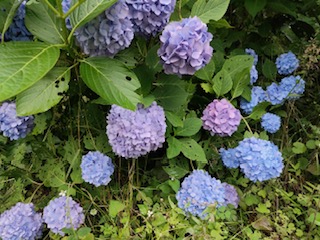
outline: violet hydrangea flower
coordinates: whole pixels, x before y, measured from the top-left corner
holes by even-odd
[[[305,87],[305,81],[299,76],[290,76],[282,79],[279,85],[280,88],[287,94],[286,97],[287,100],[293,100],[297,99],[304,93]]]
[[[77,230],[84,222],[85,216],[84,216],[82,207],[70,197],[62,196],[50,201],[48,205],[44,208],[43,213],[43,218],[49,229],[54,233],[62,236],[66,235],[61,231],[64,228],[68,229],[72,229]]]
[[[176,0],[142,0],[144,1],[138,0],[126,0],[126,2],[129,7],[135,31],[136,32],[146,37],[154,36],[163,30],[163,29],[167,24],[171,15],[175,9]]]
[[[286,98],[288,95],[288,91],[282,88],[276,83],[272,83],[272,84],[268,86],[266,91],[267,97],[267,101],[271,103],[273,105],[283,104],[286,99]]]
[[[287,53],[281,54],[276,60],[276,64],[278,71],[279,74],[283,75],[287,75],[292,73],[297,69],[299,65],[299,61],[296,56],[296,55],[290,51]]]
[[[116,55],[119,51],[129,47],[134,37],[134,32],[130,14],[129,9],[127,5],[124,0],[120,0],[104,12],[83,26],[76,30],[75,35],[78,43],[80,47],[84,53],[90,56],[107,56],[112,57]]]
[[[154,101],[149,107],[145,108],[139,103],[135,112],[116,105],[112,105],[109,115],[107,117],[107,133],[110,145],[112,146],[113,152],[122,157],[127,158],[137,158],[157,149],[160,148],[165,141],[165,135],[166,127],[165,116],[163,108],[157,105]]]
[[[216,204],[217,207],[224,206],[227,204],[225,198],[225,189],[221,182],[208,174],[208,172],[201,170],[194,170],[189,176],[184,179],[179,190],[176,195],[178,203],[178,207],[182,209],[187,213],[189,213],[195,216],[198,216],[203,219],[207,214],[203,212],[209,206]]]
[[[67,13],[69,11],[71,4],[71,0],[62,0],[62,9],[64,13]],[[70,20],[70,19],[69,15],[65,20],[67,29],[71,30],[72,28]]]
[[[240,162],[238,158],[237,158],[235,154],[236,154],[236,150],[231,148],[227,150],[223,148],[221,148],[220,150],[219,148],[220,155],[224,165],[229,168],[236,168],[240,166]]]
[[[19,240],[21,239],[26,240],[30,240],[39,239],[42,234],[43,220],[41,214],[36,212],[32,203],[27,204],[19,202],[14,206],[8,210],[7,210],[0,215],[0,238],[3,240]]]
[[[85,181],[94,185],[97,187],[103,185],[107,185],[111,180],[111,175],[113,174],[114,170],[114,166],[112,162],[111,158],[103,154],[98,151],[92,152],[91,151],[82,157],[82,161],[80,166],[82,171],[82,177]]]
[[[213,49],[210,45],[210,41],[212,40],[212,34],[207,31],[207,27],[197,16],[192,18],[186,18],[179,22],[170,22],[165,28],[160,37],[161,45],[158,51],[158,55],[163,66],[165,73],[171,74],[184,75],[182,74],[193,75],[198,70],[208,64],[212,56]]]
[[[251,91],[251,99],[249,103],[247,100],[243,99],[240,100],[240,107],[246,114],[250,114],[255,106],[256,106],[260,103],[266,101],[266,92],[259,86],[254,86]]]
[[[34,117],[32,116],[27,116],[21,117],[17,116],[16,110],[16,106],[15,102],[4,102],[0,107],[0,131],[2,131],[4,136],[9,137],[11,141],[12,140],[15,140],[26,137],[26,135],[32,131],[34,124]]]
[[[265,113],[261,118],[261,125],[265,131],[270,132],[268,133],[273,133],[277,132],[280,128],[281,124],[281,120],[280,116],[277,115],[272,113]]]
[[[241,120],[241,116],[240,111],[233,106],[230,102],[225,99],[220,100],[216,99],[208,105],[203,112],[202,120],[204,129],[210,131],[212,136],[217,135],[223,137],[227,136],[231,136],[237,129],[239,125]]]
[[[231,204],[236,208],[237,208],[239,203],[240,199],[236,190],[235,187],[227,183],[222,183],[223,186],[225,191],[225,200],[226,204]]]

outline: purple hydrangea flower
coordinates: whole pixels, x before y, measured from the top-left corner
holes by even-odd
[[[254,50],[250,48],[246,48],[245,50],[246,54],[250,55],[254,57],[254,65],[257,65],[258,61],[258,56],[255,51],[256,50]]]
[[[239,203],[240,199],[236,190],[235,187],[227,183],[222,183],[223,186],[225,191],[225,200],[226,204],[231,204],[236,208],[237,208]]]
[[[296,55],[290,51],[287,53],[281,54],[276,60],[276,64],[278,71],[279,74],[283,75],[287,75],[292,73],[297,69],[299,65],[299,61],[296,56]]]
[[[61,231],[64,228],[68,229],[72,229],[77,230],[84,222],[85,216],[84,216],[82,207],[70,197],[62,196],[50,201],[48,205],[44,208],[43,213],[43,218],[49,229],[54,233],[62,236],[66,235]]]
[[[32,39],[32,35],[27,29],[24,22],[25,16],[25,6],[27,1],[25,0],[24,0],[20,5],[13,19],[11,24],[7,30],[4,35],[4,41],[27,41]]]
[[[259,86],[254,86],[251,91],[251,99],[249,103],[247,100],[243,99],[240,100],[240,107],[246,114],[250,114],[255,106],[256,106],[260,103],[266,101],[266,92]]]
[[[160,148],[165,141],[165,135],[166,127],[165,116],[163,108],[157,105],[155,101],[149,107],[145,108],[139,103],[136,111],[128,110],[116,105],[112,105],[109,115],[107,117],[107,133],[111,147],[112,145],[113,152],[122,157],[127,158],[137,158],[157,149]]]
[[[0,238],[3,240],[19,240],[21,239],[26,240],[30,240],[39,239],[42,235],[43,220],[41,214],[36,212],[32,203],[27,204],[19,202],[14,206],[8,210],[7,210],[0,215]]]
[[[71,6],[71,0],[62,0],[62,9],[64,13],[67,13],[69,10]],[[67,29],[71,30],[72,28],[70,20],[70,17],[67,17],[65,20]]]
[[[267,101],[268,101],[273,105],[283,104],[286,99],[287,95],[288,95],[288,91],[287,91],[282,88],[276,83],[272,83],[272,84],[268,86],[266,91],[267,95]]]
[[[227,150],[225,151],[233,151],[231,155],[233,159],[237,159],[240,163],[240,168],[247,178],[254,182],[259,181],[263,181],[278,177],[279,177],[282,171],[284,166],[282,161],[283,159],[281,153],[276,145],[269,141],[264,140],[251,137],[252,138],[247,138],[240,142],[236,148]]]
[[[263,115],[261,119],[261,125],[265,131],[270,132],[268,133],[273,133],[277,132],[280,128],[281,124],[281,120],[280,116],[277,115],[272,113],[267,113]]]
[[[178,207],[182,209],[187,213],[189,213],[195,216],[198,216],[203,219],[207,214],[203,212],[207,207],[216,204],[217,207],[224,206],[227,204],[225,198],[225,189],[221,182],[213,177],[212,177],[206,172],[202,170],[194,170],[189,176],[184,179],[179,190],[176,195],[178,203]]]
[[[82,177],[85,181],[94,185],[97,187],[103,185],[108,185],[108,184],[111,180],[111,175],[113,174],[114,170],[114,166],[112,162],[111,158],[97,151],[94,152],[89,152],[85,155],[82,157],[82,161],[80,166],[82,171]]]
[[[294,100],[299,98],[304,92],[305,88],[305,81],[299,76],[290,76],[282,79],[279,85],[279,86],[283,91],[287,93],[286,98],[286,99],[290,100]]]
[[[182,74],[193,75],[198,70],[208,64],[212,56],[213,49],[210,45],[210,41],[212,40],[212,34],[207,31],[207,27],[197,16],[192,18],[186,18],[179,22],[170,22],[165,28],[160,37],[161,45],[158,51],[158,55],[163,66],[165,73],[171,74],[184,75]]]
[[[219,100],[216,99],[208,105],[203,112],[202,120],[204,129],[210,131],[212,136],[217,135],[223,137],[227,136],[231,136],[237,129],[239,125],[241,120],[241,116],[240,111],[233,106],[230,102],[225,99]]]
[[[138,0],[126,0],[127,5],[129,6],[132,17],[132,21],[134,25],[134,28],[137,33],[142,35],[146,37],[153,36],[161,32],[168,22],[170,17],[174,10],[176,2],[176,0],[142,0],[144,1]]]
[[[16,111],[16,104],[13,102],[4,102],[0,107],[0,131],[2,131],[4,136],[9,137],[11,141],[12,140],[15,140],[26,137],[26,135],[32,131],[34,124],[33,125],[34,118],[33,116],[29,116],[21,117],[17,116]]]
[[[124,0],[120,0],[100,15],[83,26],[76,30],[75,35],[78,43],[81,48],[85,54],[92,56],[107,56],[112,57],[116,55],[119,51],[129,47],[134,37],[134,33],[133,26],[130,20],[131,19],[128,7]]]
[[[229,149],[227,150],[223,148],[219,149],[220,155],[224,165],[229,168],[236,168],[240,166],[240,162],[238,158],[237,158],[235,154],[236,154],[236,150],[234,149]]]
[[[253,65],[250,71],[250,84],[253,85],[258,79],[258,72],[255,65]]]

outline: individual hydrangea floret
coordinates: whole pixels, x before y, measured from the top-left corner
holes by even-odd
[[[266,92],[259,86],[254,86],[251,91],[251,99],[249,103],[247,100],[243,99],[240,100],[240,108],[247,114],[249,114],[254,110],[252,109],[260,103],[266,101]]]
[[[217,135],[223,137],[227,136],[231,136],[237,129],[239,125],[241,120],[241,116],[240,111],[233,106],[230,102],[225,99],[220,100],[216,99],[208,105],[203,112],[202,120],[204,129],[210,131],[212,136]]]
[[[286,99],[286,98],[288,95],[288,91],[282,88],[276,83],[272,83],[272,84],[268,86],[266,91],[267,95],[267,101],[271,103],[273,105],[279,105],[283,104]]]
[[[229,168],[236,168],[240,166],[240,162],[236,155],[235,156],[236,150],[234,149],[229,149],[227,150],[223,148],[219,149],[220,155],[224,165]]]
[[[245,50],[246,54],[250,55],[254,57],[254,65],[257,65],[258,61],[258,56],[255,51],[256,50],[254,50],[250,48],[246,48]]]
[[[67,13],[69,11],[71,4],[71,0],[62,0],[62,9],[64,13]],[[67,29],[71,30],[72,28],[70,20],[70,19],[69,15],[65,20]]]
[[[110,145],[112,146],[113,152],[122,157],[127,158],[137,158],[157,149],[160,148],[165,141],[165,135],[166,127],[165,116],[163,108],[157,105],[154,101],[150,106],[146,108],[139,103],[136,111],[128,110],[116,105],[112,105],[109,115],[107,117],[107,133]]]
[[[279,74],[283,75],[287,75],[292,73],[297,69],[299,65],[299,61],[296,56],[296,55],[290,51],[287,53],[281,54],[276,60],[276,64],[278,71]]]
[[[80,226],[80,225],[84,223],[85,216],[84,216],[82,207],[70,197],[65,196],[61,196],[50,201],[48,205],[44,208],[43,213],[43,217],[44,221],[49,229],[54,233],[62,236],[66,235],[61,231],[64,228],[68,229],[72,229],[77,230]]]
[[[226,205],[225,194],[225,189],[219,180],[212,177],[206,172],[202,170],[194,170],[189,176],[184,179],[179,190],[176,195],[178,203],[178,207],[182,209],[187,213],[204,218],[207,214],[203,211],[209,206],[215,205],[218,207]]]
[[[263,115],[261,119],[261,125],[265,131],[270,132],[268,133],[273,133],[277,132],[280,128],[281,124],[281,120],[280,116],[277,115],[272,113],[267,113]]]
[[[93,152],[89,152],[85,155],[82,157],[82,161],[80,166],[82,171],[82,177],[85,181],[94,185],[97,187],[103,185],[108,185],[108,184],[111,180],[111,175],[113,174],[114,170],[114,166],[111,158],[97,151]]]
[[[27,134],[32,131],[34,124],[34,117],[32,116],[27,116],[21,117],[17,116],[16,109],[16,104],[13,102],[4,102],[0,107],[0,131],[2,131],[4,136],[9,137],[11,141],[12,140],[15,140],[26,137]]]
[[[250,71],[250,84],[253,85],[258,79],[258,72],[255,65],[253,65]]]
[[[18,240],[22,239],[25,240],[30,240],[39,239],[42,235],[43,220],[41,214],[36,212],[32,203],[27,203],[29,204],[19,202],[14,206],[8,210],[7,210],[0,215],[0,238],[3,240]]]
[[[133,26],[131,22],[131,18],[128,7],[124,0],[120,0],[104,12],[83,26],[76,30],[75,35],[78,43],[81,48],[85,54],[92,56],[107,56],[112,57],[116,55],[119,51],[129,47],[134,37],[134,33]]]
[[[138,0],[125,0],[128,5],[132,16],[132,21],[134,25],[135,32],[146,37],[154,36],[163,30],[163,29],[167,24],[171,15],[175,9],[176,0],[142,0],[144,1]]]
[[[222,183],[223,186],[225,190],[225,200],[226,204],[231,204],[236,208],[237,208],[239,203],[240,199],[236,190],[235,187],[227,183]]]
[[[162,64],[166,74],[170,74],[183,75],[183,74],[192,75],[198,70],[208,64],[212,56],[213,49],[210,45],[210,41],[212,40],[212,34],[207,31],[207,27],[197,16],[192,18],[186,18],[179,22],[170,22],[165,28],[160,37],[161,45],[158,51],[158,55]]]
[[[254,182],[259,181],[263,181],[278,177],[279,177],[284,167],[283,163],[283,159],[281,153],[276,145],[269,141],[255,138],[256,137],[250,137],[252,138],[247,138],[240,142],[236,148],[227,150],[225,151],[236,151],[232,154],[240,163],[240,168],[247,178]]]
[[[304,92],[305,88],[305,81],[299,76],[290,76],[282,79],[279,85],[279,86],[283,91],[283,92],[287,93],[286,95],[286,99],[289,100],[295,100],[299,98]]]

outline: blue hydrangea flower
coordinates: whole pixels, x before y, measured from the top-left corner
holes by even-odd
[[[245,50],[246,54],[250,55],[254,57],[254,65],[257,65],[258,61],[258,56],[255,51],[256,50],[254,50],[250,48],[246,48]]]
[[[129,9],[127,5],[124,0],[120,0],[100,15],[83,26],[76,30],[75,35],[78,43],[83,52],[88,55],[93,56],[107,56],[112,57],[116,55],[119,51],[129,47],[134,37],[134,32],[130,14]]]
[[[192,18],[186,18],[179,22],[170,22],[165,28],[160,37],[161,45],[158,51],[158,55],[163,66],[165,73],[169,74],[184,75],[182,74],[193,75],[198,70],[208,64],[212,56],[213,49],[210,45],[212,38],[212,34],[207,31],[207,27],[197,16]]]
[[[280,128],[281,124],[281,120],[280,116],[277,115],[272,113],[267,113],[263,115],[261,119],[261,125],[265,131],[270,132],[268,133],[273,133],[277,132]]]
[[[43,213],[43,217],[44,221],[49,229],[54,233],[62,236],[66,235],[61,231],[64,228],[68,229],[72,229],[77,230],[84,222],[85,216],[84,216],[82,207],[70,197],[62,196],[50,201],[48,205],[44,208]]]
[[[286,99],[291,100],[295,100],[299,98],[304,92],[305,88],[305,81],[299,76],[290,76],[282,79],[279,85],[279,86],[287,95],[286,94]]]
[[[278,71],[279,74],[284,75],[288,75],[292,73],[297,69],[299,65],[299,61],[296,56],[296,55],[290,51],[287,53],[281,54],[276,60],[276,64]]]
[[[236,150],[234,149],[229,149],[227,150],[223,148],[219,149],[220,155],[224,165],[229,168],[236,168],[240,166],[240,162],[236,155],[235,156]]]
[[[253,85],[258,79],[258,72],[255,65],[253,65],[250,71],[250,84]]]
[[[64,13],[67,13],[69,10],[71,6],[71,0],[62,0],[62,9]],[[72,28],[70,20],[70,17],[67,17],[65,20],[67,29],[71,30]]]
[[[149,107],[145,108],[139,103],[136,111],[128,110],[116,105],[112,105],[109,115],[107,117],[107,133],[110,145],[112,146],[113,152],[122,157],[127,158],[137,158],[157,149],[160,148],[165,141],[166,124],[165,120],[165,116],[163,108],[157,105],[154,101]]]
[[[236,190],[235,187],[227,183],[222,183],[223,186],[225,191],[225,200],[226,204],[231,204],[236,208],[237,208],[239,203],[240,199]]]
[[[26,137],[26,135],[32,131],[34,124],[33,125],[34,117],[32,116],[18,117],[16,113],[16,104],[13,102],[4,102],[0,107],[0,131],[2,131],[4,136],[9,137],[11,141],[12,140],[15,140]]]
[[[8,210],[7,210],[0,215],[0,238],[3,240],[30,240],[39,239],[42,235],[43,220],[41,214],[36,212],[32,203],[27,204],[19,202],[14,206]]]
[[[209,206],[214,205],[218,207],[227,205],[225,198],[225,189],[221,182],[213,177],[212,177],[206,172],[202,170],[194,170],[189,176],[184,179],[179,190],[176,195],[178,203],[178,207],[182,209],[187,213],[204,218],[207,214],[202,212]]]
[[[247,114],[249,114],[254,110],[252,109],[260,103],[266,101],[266,92],[259,86],[254,86],[251,91],[251,99],[249,103],[247,100],[243,99],[240,100],[240,108]]]
[[[240,142],[238,146],[232,150],[230,149],[225,151],[236,151],[229,155],[233,157],[237,158],[240,163],[241,170],[245,175],[248,178],[252,181],[263,181],[278,177],[279,177],[284,167],[283,163],[283,159],[281,153],[276,145],[269,141],[264,140],[251,137],[252,138],[247,138]]]
[[[144,1],[138,0],[126,0],[126,2],[130,8],[130,12],[132,16],[132,21],[134,25],[135,32],[142,35],[146,37],[153,36],[161,32],[168,22],[170,17],[174,10],[176,2],[176,0],[142,0]]]
[[[273,105],[283,104],[286,99],[287,95],[288,95],[288,91],[287,91],[282,88],[276,83],[272,83],[272,84],[268,86],[266,91],[267,95],[267,101],[271,103]]]
[[[94,185],[97,187],[103,185],[108,185],[108,184],[111,180],[111,175],[113,174],[114,170],[114,166],[112,162],[111,158],[97,151],[94,152],[89,152],[85,155],[82,157],[82,161],[80,166],[82,171],[82,177],[85,181]]]
[[[20,5],[13,19],[12,18],[12,22],[7,30],[4,35],[4,41],[27,41],[32,39],[32,35],[27,29],[24,22],[25,16],[25,6],[27,1],[25,0],[24,0]]]

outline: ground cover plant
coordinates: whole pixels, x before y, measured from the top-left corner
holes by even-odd
[[[271,239],[320,239],[320,172],[319,159],[320,137],[319,119],[320,109],[319,95],[320,59],[320,2],[312,0],[277,1],[273,0],[117,0],[1,0],[0,5],[0,204],[0,239],[83,239]]]

